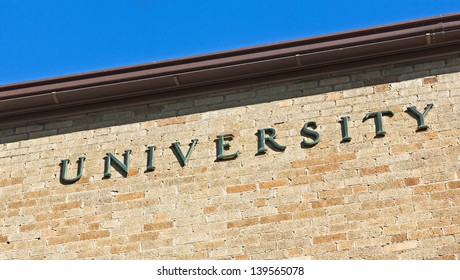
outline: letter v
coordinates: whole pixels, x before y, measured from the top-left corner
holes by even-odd
[[[190,147],[185,157],[183,153],[179,146],[180,144],[181,143],[177,141],[174,143],[172,143],[172,147],[171,147],[175,153],[177,158],[179,159],[181,166],[185,166],[187,163],[190,157],[192,152],[198,141],[198,139],[192,139],[191,142]]]

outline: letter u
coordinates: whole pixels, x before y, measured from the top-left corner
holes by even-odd
[[[67,172],[69,161],[68,159],[64,160],[61,161],[61,165],[60,178],[61,183],[66,184],[71,184],[77,181],[82,177],[83,171],[83,163],[85,159],[85,157],[80,157],[78,161],[78,167],[77,176],[73,178],[67,178]]]

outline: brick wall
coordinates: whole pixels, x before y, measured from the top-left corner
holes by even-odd
[[[0,224],[0,259],[350,259],[456,259],[460,257],[460,190],[459,169],[460,56],[452,56],[441,59],[393,65],[307,80],[217,93],[211,95],[79,116],[0,130]],[[276,142],[287,147],[283,150],[267,146],[267,153],[258,153],[257,130],[271,127],[277,131]],[[111,167],[111,178],[104,177],[104,157],[110,152],[122,162],[124,150],[132,150],[127,175],[118,167]],[[63,184],[59,180],[61,160],[69,159],[68,178],[76,177],[78,157],[86,157],[82,178],[75,183]],[[223,134],[233,134],[227,154],[241,152],[236,158],[216,161],[216,137]],[[377,137],[374,118],[363,121],[365,113],[392,110],[393,116],[382,116],[385,137]],[[414,105],[422,114],[428,103],[434,106],[424,117],[428,130],[417,130],[417,120],[405,111]],[[171,144],[179,140],[182,153],[186,154],[193,138],[199,140],[186,165],[182,166]],[[301,131],[306,122],[316,122],[317,128],[307,127],[321,135],[321,141],[313,147],[303,146],[302,141],[312,142],[315,137]],[[352,141],[342,141],[340,117],[349,116],[349,133]],[[147,148],[155,145],[154,171],[147,171]]]

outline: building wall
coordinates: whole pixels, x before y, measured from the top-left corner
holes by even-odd
[[[306,80],[243,89],[180,100],[84,115],[1,130],[0,167],[0,259],[350,259],[454,259],[460,257],[460,190],[459,169],[460,55],[440,59],[392,65]],[[267,148],[267,153],[258,153],[257,130],[266,128],[276,129],[276,142],[285,146],[285,150]],[[131,150],[129,172],[125,175],[119,167],[111,167],[111,178],[104,178],[104,157],[110,152],[122,162],[124,150]],[[216,135],[233,134],[227,154],[241,152],[235,159],[216,160]],[[76,177],[78,157],[86,157],[82,178],[75,183],[63,184],[60,179],[61,160],[69,159],[68,178]],[[393,110],[394,116],[382,116],[385,137],[376,137],[375,119],[362,120],[366,113]],[[181,165],[171,145],[178,140],[185,155],[193,138],[199,140],[186,165]],[[417,120],[405,111],[413,105],[422,113],[429,103],[434,105],[425,117],[427,130],[417,130]],[[301,144],[303,140],[311,142],[314,137],[302,132],[303,124],[314,121],[321,139],[313,148]],[[350,142],[342,141],[340,118],[349,116]],[[155,146],[154,172],[146,170],[148,146]]]

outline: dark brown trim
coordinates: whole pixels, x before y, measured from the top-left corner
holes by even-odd
[[[168,99],[207,93],[216,91],[273,82],[278,82],[379,65],[451,54],[460,53],[460,13],[377,27],[243,49],[133,66],[29,82],[0,86],[0,124],[4,126],[27,122],[33,120],[57,117],[102,110]]]

